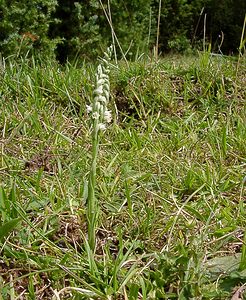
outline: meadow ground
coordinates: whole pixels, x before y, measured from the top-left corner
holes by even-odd
[[[117,66],[112,62],[110,75],[112,122],[101,138],[97,170],[96,193],[100,206],[95,255],[91,252],[87,242],[86,202],[88,173],[91,161],[91,141],[90,118],[86,111],[86,105],[90,104],[95,81],[96,64],[68,64],[63,67],[54,62],[35,59],[9,59],[1,61],[0,142],[1,153],[0,162],[0,222],[1,255],[0,262],[0,299],[164,299],[240,299],[246,279],[246,206],[245,193],[246,171],[246,153],[245,56],[239,62],[234,58],[203,53],[192,57],[171,56],[156,61],[145,58],[128,64],[121,62]]]

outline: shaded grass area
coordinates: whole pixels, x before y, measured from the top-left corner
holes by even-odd
[[[96,194],[101,207],[97,237],[96,259],[94,259],[86,241],[87,232],[85,202],[87,192],[86,183],[91,158],[90,121],[85,108],[92,96],[95,66],[84,64],[77,66],[69,65],[62,67],[53,62],[23,61],[3,61],[1,67],[0,138],[1,156],[0,172],[1,178],[0,203],[1,223],[5,224],[11,220],[21,218],[17,226],[1,241],[0,279],[1,299],[94,299],[230,299],[232,295],[246,280],[245,227],[246,223],[244,186],[246,173],[246,157],[245,60],[241,61],[240,69],[236,75],[236,62],[230,58],[214,57],[204,54],[197,57],[168,57],[157,62],[149,60],[111,67],[111,104],[114,120],[103,136],[100,148]]]

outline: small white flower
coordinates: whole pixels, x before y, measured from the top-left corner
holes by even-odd
[[[94,97],[94,101],[96,104],[99,100],[99,97],[97,96]]]
[[[99,64],[97,70],[97,74],[98,72],[99,76],[102,74],[103,74],[103,72],[101,64]]]
[[[94,93],[97,95],[102,95],[103,93],[103,85],[101,85],[96,89],[95,88]]]
[[[103,57],[102,61],[106,64],[108,64],[108,59],[104,59]]]
[[[92,117],[94,119],[99,119],[100,115],[98,112],[93,112]]]
[[[104,94],[107,100],[109,99],[109,91],[105,90],[104,89]]]
[[[105,83],[105,79],[102,78],[97,81],[97,85],[98,87],[104,84]]]
[[[100,73],[100,78],[102,78],[108,80],[109,80],[109,76],[107,74],[103,73],[101,75]]]
[[[99,123],[98,126],[98,130],[105,131],[106,129],[106,125],[102,123]]]
[[[104,104],[108,103],[107,102],[107,100],[105,96],[101,96],[101,94],[98,98],[98,101],[103,103]]]
[[[100,108],[99,113],[102,120],[104,115],[105,110],[105,106],[104,105],[100,105]]]
[[[105,122],[110,123],[112,120],[112,116],[111,111],[107,110],[104,112],[104,118]]]
[[[98,112],[99,113],[102,108],[102,106],[99,101],[96,101],[94,105],[94,111]]]
[[[107,60],[110,60],[110,57],[108,53],[106,52],[104,52],[104,58],[105,56]]]
[[[86,105],[86,109],[87,113],[93,112],[92,111],[92,106],[90,105]]]
[[[104,90],[109,91],[109,83],[107,82],[106,81],[103,87],[104,87]]]

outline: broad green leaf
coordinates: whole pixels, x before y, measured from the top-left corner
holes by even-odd
[[[13,219],[7,222],[6,222],[0,226],[0,241],[2,241],[4,237],[8,235],[17,225],[20,222],[21,218],[15,218],[17,219]]]
[[[208,271],[212,274],[216,275],[221,274],[229,274],[238,269],[240,261],[241,255],[242,254],[236,254],[234,257],[233,255],[221,257],[216,257],[206,262],[205,266]]]

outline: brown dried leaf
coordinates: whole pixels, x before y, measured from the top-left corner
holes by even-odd
[[[243,300],[243,295],[246,289],[246,284],[244,284],[244,285],[237,289],[237,290],[232,297],[231,300]]]

